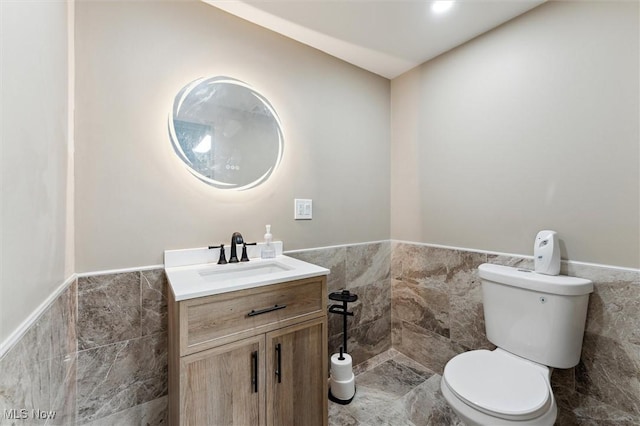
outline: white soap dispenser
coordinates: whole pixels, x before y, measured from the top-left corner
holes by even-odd
[[[264,259],[276,258],[276,251],[274,246],[272,243],[271,225],[266,225],[266,232],[264,235],[264,244],[261,251],[261,258]]]
[[[560,271],[560,250],[556,231],[544,230],[538,233],[535,240],[534,249],[534,258],[535,272],[548,275],[558,275]]]

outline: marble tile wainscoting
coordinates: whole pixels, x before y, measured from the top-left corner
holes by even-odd
[[[39,316],[16,343],[0,358],[0,425],[74,425],[76,418],[76,387],[77,353],[76,324],[77,281],[74,277],[62,292]]]
[[[327,283],[328,293],[346,289],[358,296],[358,301],[348,304],[348,309],[355,314],[347,318],[347,348],[353,360],[354,366],[387,350],[391,347],[391,288],[390,284],[391,242],[385,241],[288,252],[286,255],[324,267],[331,270]],[[339,352],[339,348],[343,345],[343,316],[328,313],[329,355]],[[329,300],[329,305],[342,303]]]
[[[157,267],[118,273],[99,273],[79,277],[59,296],[0,361],[0,425],[87,425],[91,426],[124,425],[166,425],[167,395],[167,298],[168,284],[163,269]],[[360,296],[359,302],[349,305],[355,315],[349,318],[349,349],[357,364],[389,349],[391,345],[390,241],[301,251],[286,254],[330,268],[329,292],[347,288]],[[342,341],[342,322],[340,318],[330,318],[330,353],[337,350]],[[33,409],[56,411],[56,418],[47,420],[31,418]],[[8,419],[3,411],[27,409],[30,419]]]
[[[166,307],[168,286],[163,269],[114,274],[98,275],[78,278],[78,321],[77,424],[90,426],[125,425],[153,425],[166,424],[167,394],[167,311]],[[291,252],[285,254],[332,269],[328,279],[329,292],[346,288],[359,295],[359,301],[349,306],[355,313],[349,320],[349,350],[354,357],[354,362],[359,363],[391,348],[391,290],[390,281],[391,243],[382,242]],[[342,320],[336,315],[331,315],[329,324],[330,352],[337,349],[342,341]]]
[[[121,273],[103,273],[77,278],[58,296],[0,361],[0,425],[166,425],[167,394],[166,321],[167,282],[162,268],[156,267]],[[427,424],[438,424],[451,415],[442,407],[437,382],[447,361],[457,353],[472,349],[494,347],[485,337],[480,284],[476,271],[478,265],[485,262],[532,268],[532,259],[393,241],[384,241],[289,252],[290,256],[329,268],[328,287],[330,292],[347,289],[359,295],[359,301],[348,306],[356,315],[348,318],[349,350],[356,364],[368,365],[385,354],[409,357],[424,366],[433,376],[417,373],[426,380],[416,387],[443,410],[438,421],[433,416]],[[591,295],[581,361],[575,368],[555,371],[552,380],[559,407],[558,425],[640,425],[640,273],[636,270],[564,262],[562,273],[592,279],[596,291]],[[342,341],[342,320],[338,315],[329,315],[329,354],[337,351]],[[53,419],[34,419],[32,409],[57,412]],[[411,395],[393,402],[395,408],[406,403],[413,407]],[[12,417],[5,410],[28,410],[29,419],[22,419],[19,411]],[[391,363],[386,367],[372,368],[370,376],[395,364]]]
[[[122,273],[102,274],[77,278],[45,311],[0,361],[0,425],[166,425],[167,396],[167,311],[166,307],[167,283],[163,268]],[[34,417],[33,410],[54,411],[54,418]],[[4,410],[18,410],[15,414]]]
[[[78,278],[78,318],[77,425],[155,425],[166,424],[168,383],[167,369],[167,299],[168,283],[163,269],[139,271],[83,277]]]
[[[480,280],[477,274],[477,267],[485,262],[533,269],[533,259],[513,256],[491,254],[394,241],[392,245],[391,277],[392,295],[392,347],[441,375],[446,362],[458,353],[479,348],[494,349],[485,334]],[[595,285],[595,291],[590,297],[581,361],[575,368],[553,371],[552,382],[560,409],[556,425],[640,425],[640,272],[635,270],[574,263],[563,263],[561,273],[591,279]]]

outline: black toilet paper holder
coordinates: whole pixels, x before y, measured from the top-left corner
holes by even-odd
[[[337,314],[343,316],[343,346],[340,350],[341,358],[343,353],[347,353],[347,317],[355,315],[353,314],[355,313],[347,311],[347,304],[358,300],[358,296],[352,293],[348,290],[344,290],[340,291],[329,293],[329,300],[342,301],[342,305],[332,304],[329,308],[329,313]]]

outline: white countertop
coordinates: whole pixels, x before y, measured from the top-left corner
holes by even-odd
[[[218,265],[217,260],[207,263],[189,264],[190,262],[175,262],[175,251],[166,251],[165,256],[165,270],[176,301],[180,301],[239,290],[264,286],[294,280],[326,275],[330,273],[328,269],[280,254],[272,259],[250,258],[250,262],[242,262],[230,264]],[[186,250],[180,250],[180,258],[187,258],[192,257],[185,254]],[[191,249],[196,255],[205,249]],[[187,263],[186,265],[175,266],[180,263]]]

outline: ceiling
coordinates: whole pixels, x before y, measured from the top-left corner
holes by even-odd
[[[325,52],[333,56],[387,78],[392,79],[418,65],[467,41],[541,4],[547,0],[456,0],[448,11],[439,13],[433,11],[434,0],[271,0],[251,1],[229,0],[203,0],[203,1],[237,16]]]

